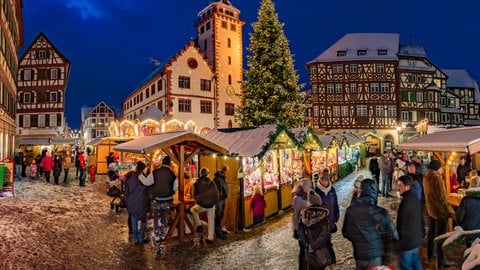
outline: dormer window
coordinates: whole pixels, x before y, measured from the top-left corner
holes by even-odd
[[[337,57],[339,57],[346,56],[346,51],[337,51]]]
[[[378,50],[377,54],[378,52],[378,55],[387,55],[387,50],[385,50],[381,49],[383,50]]]
[[[360,56],[365,56],[366,54],[366,50],[357,50],[357,55]]]

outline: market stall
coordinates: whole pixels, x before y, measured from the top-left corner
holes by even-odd
[[[254,222],[250,207],[250,199],[256,186],[261,186],[266,202],[265,217],[272,216],[291,206],[292,199],[291,192],[294,184],[303,174],[303,156],[301,151],[297,149],[297,143],[293,134],[283,125],[268,125],[255,128],[243,129],[213,130],[206,134],[207,138],[228,149],[229,156],[225,160],[233,160],[230,164],[236,164],[233,168],[238,171],[238,175],[233,175],[233,182],[230,178],[229,186],[240,186],[240,222],[239,227],[249,226]],[[234,201],[227,201],[227,203],[237,203]],[[200,156],[200,164],[204,157]]]
[[[449,202],[453,205],[458,206],[462,197],[462,192],[456,193],[450,193],[450,178],[460,157],[465,155],[470,158],[473,169],[480,169],[480,127],[469,127],[467,128],[461,128],[449,129],[429,134],[422,137],[413,139],[398,145],[398,150],[411,151],[420,151],[431,152],[445,167],[445,179],[448,198]]]
[[[183,169],[189,161],[190,163],[193,157],[198,154],[207,155],[214,153],[225,154],[227,153],[226,149],[211,141],[201,136],[190,131],[173,131],[143,136],[115,146],[112,148],[116,151],[127,153],[131,153],[144,156],[149,162],[151,170],[155,160],[160,157],[168,155],[175,164],[178,171],[176,172],[179,185],[178,193],[173,205],[175,214],[174,220],[167,233],[167,239],[177,237],[181,239],[185,237],[186,232],[194,232],[193,226],[187,217],[185,211],[185,207],[194,203],[190,200],[186,200],[184,196],[184,176]],[[186,231],[185,224],[190,228]]]
[[[91,156],[93,157],[90,162],[90,163],[95,165],[97,175],[98,174],[108,174],[107,160],[106,159],[110,152],[116,152],[112,149],[117,145],[134,139],[133,137],[128,138],[112,137],[103,137],[95,139],[86,145],[87,148],[91,148]],[[125,154],[115,153],[115,156],[119,158],[120,160],[124,160]]]
[[[324,151],[322,143],[311,127],[292,128],[291,130],[303,151],[304,163],[304,171],[311,177],[314,173],[321,174],[322,170],[326,167],[326,151]]]
[[[317,135],[323,147],[322,151],[317,151],[312,154],[312,169],[321,171],[324,168],[328,168],[330,174],[330,178],[333,183],[339,179],[338,171],[339,167],[338,156],[338,150],[340,143],[337,138],[333,135],[329,134],[324,134],[322,135]]]

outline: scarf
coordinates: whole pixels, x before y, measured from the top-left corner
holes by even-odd
[[[327,195],[329,191],[330,191],[332,186],[331,182],[328,183],[330,184],[326,187],[324,187],[320,184],[320,180],[319,182],[316,183],[318,184],[316,184],[320,191],[321,191],[326,195]]]

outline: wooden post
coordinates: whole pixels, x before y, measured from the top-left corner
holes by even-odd
[[[178,211],[179,218],[178,233],[180,239],[184,238],[185,232],[185,225],[184,221],[185,217],[185,213],[184,208],[185,210],[184,197],[184,162],[185,154],[184,145],[180,145],[179,161],[178,172],[178,198],[179,202]]]

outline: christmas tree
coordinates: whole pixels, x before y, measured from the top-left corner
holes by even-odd
[[[250,43],[247,49],[250,53],[247,57],[247,64],[248,68],[245,72],[246,79],[243,83],[244,92],[242,96],[243,106],[239,108],[239,115],[241,126],[248,127],[268,124],[283,123],[290,128],[304,125],[304,117],[305,105],[301,104],[302,96],[299,91],[303,86],[298,84],[299,77],[294,67],[293,57],[290,51],[289,42],[283,30],[283,25],[279,20],[274,4],[271,0],[262,0],[258,13],[258,21],[252,24],[253,31],[250,35]]]

